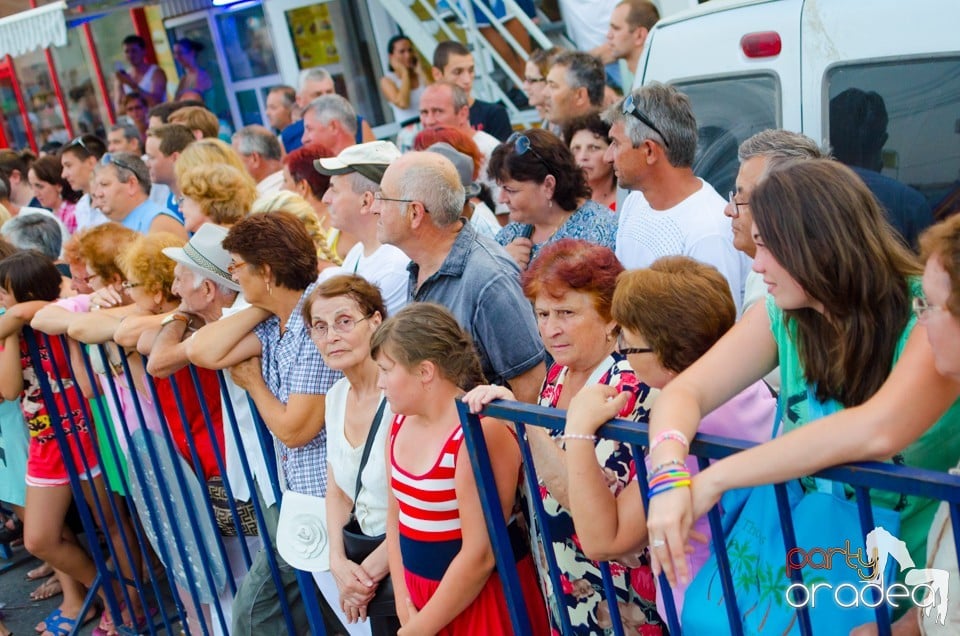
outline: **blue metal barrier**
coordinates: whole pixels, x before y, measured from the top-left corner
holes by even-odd
[[[815,476],[852,485],[856,493],[859,518],[864,535],[874,527],[868,490],[876,489],[944,501],[949,504],[955,545],[960,556],[960,477],[940,472],[878,462],[865,462],[828,468]],[[499,574],[503,584],[515,633],[519,635],[531,634],[529,618],[519,585],[519,579],[478,415],[470,414],[467,405],[457,403],[465,433],[464,437],[473,466]],[[525,426],[539,426],[555,431],[563,431],[567,411],[515,402],[496,401],[484,408],[483,415],[516,423],[527,484],[536,493],[537,481],[525,435]],[[719,508],[715,505],[709,514],[713,550],[717,554],[730,634],[743,634],[736,598],[736,589],[731,578]],[[611,420],[598,430],[598,436],[630,445],[633,451],[644,509],[647,509],[646,467],[640,449],[648,444],[648,424],[623,420]],[[702,468],[712,459],[720,459],[750,447],[753,443],[708,435],[697,435],[691,445],[690,453],[698,457]],[[797,547],[791,508],[788,504],[784,483],[775,486],[786,554]],[[661,574],[660,588],[667,614],[664,618],[672,635],[682,634],[669,585]],[[549,537],[543,537],[542,542],[554,589],[559,589],[559,573]],[[800,634],[813,634],[807,606],[796,609]],[[889,636],[891,628],[889,616],[880,603],[876,611],[878,632]],[[566,610],[560,607],[561,630],[565,634],[573,633]],[[617,606],[611,587],[604,585],[609,607]],[[800,569],[791,569],[791,582],[803,584]],[[533,496],[535,516],[545,514],[538,498]]]
[[[240,580],[234,580],[225,538],[220,534],[186,407],[195,400],[202,415],[205,432],[213,441],[213,458],[222,479],[244,571],[253,563],[226,470],[226,459],[216,441],[216,425],[208,401],[220,397],[223,401],[223,428],[236,438],[240,464],[271,573],[288,633],[299,632],[282,585],[278,560],[267,532],[264,511],[256,494],[258,488],[242,444],[240,430],[222,372],[218,374],[219,395],[205,395],[196,369],[189,367],[190,381],[194,394],[181,393],[188,388],[168,378],[177,405],[174,413],[166,412],[161,404],[154,379],[147,374],[145,358],[135,366],[125,357],[98,376],[88,354],[83,353],[83,369],[68,361],[66,369],[54,367],[55,386],[51,386],[44,372],[36,373],[60,450],[70,449],[54,393],[75,393],[92,434],[95,426],[90,407],[97,408],[104,426],[113,426],[117,436],[110,435],[104,449],[119,471],[120,488],[130,499],[128,507],[108,492],[109,514],[118,521],[129,511],[137,512],[131,497],[135,485],[143,494],[155,489],[159,496],[144,495],[142,513],[152,521],[155,536],[160,529],[171,534],[172,541],[156,540],[159,561],[165,566],[140,568],[147,581],[136,572],[129,578],[122,575],[117,565],[120,554],[135,567],[140,557],[149,563],[153,550],[143,518],[132,514],[132,542],[122,533],[119,545],[106,541],[107,554],[102,553],[96,532],[107,527],[108,513],[96,499],[93,507],[86,505],[80,480],[93,478],[97,466],[75,466],[70,452],[63,452],[83,527],[98,574],[81,611],[82,616],[101,593],[112,616],[120,617],[125,608],[142,607],[144,620],[133,629],[117,625],[121,633],[191,632],[189,619],[195,621],[201,634],[230,634],[231,628],[217,592],[220,588],[207,558],[221,559],[226,570],[226,596],[235,596]],[[298,571],[298,582],[310,633],[319,636],[326,634],[311,574]],[[35,369],[43,369],[37,338],[48,344],[54,339],[67,352],[69,343],[65,337],[49,337],[25,328],[24,335]],[[254,407],[254,421],[244,424],[257,427],[262,452],[268,460],[274,460],[273,440]],[[178,417],[190,456],[183,457],[193,474],[180,466],[181,455],[169,426]],[[269,461],[271,481],[258,487],[274,490],[278,507],[281,496],[276,465]],[[154,403],[151,407],[137,393],[138,378]],[[99,444],[93,443],[98,466],[104,466],[104,455]],[[132,409],[123,410],[122,390],[130,393]],[[199,497],[191,495],[190,480],[200,479]],[[214,546],[203,535],[202,527],[214,528]],[[110,361],[106,345],[95,345],[102,360]],[[89,381],[91,396],[82,395],[80,379]],[[166,475],[159,467],[173,464],[173,475]],[[180,569],[177,577],[171,568],[176,563]],[[209,606],[211,623],[202,609]],[[126,459],[127,472],[118,469]],[[159,420],[159,430],[148,423]],[[104,401],[114,408],[112,417]],[[178,515],[178,505],[186,512]]]

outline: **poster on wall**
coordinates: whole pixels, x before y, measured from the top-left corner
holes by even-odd
[[[291,34],[298,57],[299,67],[303,69],[340,63],[340,57],[336,44],[333,26],[330,20],[329,4],[323,3],[288,11],[286,15]]]

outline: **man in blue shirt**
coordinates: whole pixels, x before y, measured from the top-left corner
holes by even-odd
[[[103,157],[94,176],[93,197],[106,217],[142,234],[163,231],[170,232],[186,240],[187,233],[182,223],[172,215],[170,211],[154,202],[149,197],[151,185],[148,168],[140,158],[131,153],[107,153]]]

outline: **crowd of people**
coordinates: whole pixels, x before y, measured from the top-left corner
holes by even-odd
[[[591,51],[537,51],[522,61],[526,98],[544,119],[538,127],[515,131],[503,106],[473,97],[474,55],[459,42],[440,42],[428,70],[406,36],[393,37],[381,88],[403,128],[397,142],[379,141],[323,68],[304,71],[299,87],[277,86],[268,93],[266,126],[247,125],[227,140],[201,98],[211,80],[196,63],[196,43],[179,41],[174,51],[186,72],[171,103],[162,70],[145,62],[137,39],[124,41],[133,70],[117,72],[116,105],[130,117],[102,138],[85,133],[50,155],[0,149],[0,429],[5,459],[0,474],[4,542],[19,538],[39,560],[44,594],[63,593],[63,601],[36,628],[57,636],[98,618],[97,636],[144,628],[157,608],[128,583],[152,571],[175,571],[174,554],[136,541],[139,527],[152,524],[142,506],[121,502],[140,486],[143,440],[169,438],[171,452],[206,493],[232,582],[202,600],[178,578],[186,629],[238,634],[305,632],[309,614],[300,571],[308,570],[328,634],[511,634],[510,618],[455,402],[462,400],[475,413],[497,398],[568,410],[565,430],[526,429],[538,490],[525,485],[518,434],[510,424],[484,416],[481,423],[533,633],[610,634],[617,619],[627,634],[666,634],[664,595],[682,610],[688,585],[710,556],[706,513],[727,490],[796,479],[838,463],[875,459],[946,472],[960,460],[960,439],[951,431],[960,416],[960,221],[892,209],[878,201],[861,164],[850,169],[807,136],[767,129],[741,142],[735,190],[724,197],[692,171],[699,130],[690,101],[678,88],[654,83],[630,90],[630,80],[657,9],[643,0],[623,0],[612,8],[606,45]],[[898,514],[900,535],[915,563],[931,563],[952,545],[933,499],[876,492],[871,501]],[[598,427],[613,416],[650,423],[648,513],[641,504],[638,470],[629,446],[595,436]],[[322,566],[292,557],[288,499],[308,513],[322,509],[328,545]],[[117,577],[96,589],[97,565],[76,537],[68,510],[78,498],[94,510]],[[688,445],[698,431],[760,444],[701,470]],[[897,621],[902,633],[933,633],[933,618],[912,608]],[[623,95],[608,83],[606,63],[623,60]],[[606,596],[600,561],[612,561],[612,598]],[[102,597],[82,614],[91,587]]]

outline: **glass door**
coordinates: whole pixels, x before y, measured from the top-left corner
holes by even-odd
[[[235,119],[231,102],[227,96],[226,85],[227,77],[215,44],[207,13],[202,13],[169,20],[165,24],[171,49],[178,40],[187,38],[202,45],[203,49],[197,56],[199,67],[206,71],[212,80],[212,87],[203,93],[205,105],[223,122],[229,123],[232,129]],[[182,74],[184,70],[177,66],[178,74]],[[177,83],[175,77],[172,82],[174,89]]]

